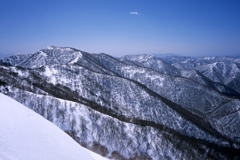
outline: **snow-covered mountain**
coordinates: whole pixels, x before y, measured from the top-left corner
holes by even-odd
[[[81,58],[81,52],[70,48],[61,48],[55,47],[51,46],[53,47],[48,47],[45,49],[43,49],[38,52],[34,54],[18,54],[14,55],[9,58],[2,59],[0,62],[3,64],[8,65],[20,66],[26,68],[35,68],[40,67],[45,65],[60,64],[69,64],[73,63],[77,61],[80,56]]]
[[[70,137],[65,133],[53,124],[48,121],[41,116],[19,103],[12,99],[0,93],[0,98],[1,102],[0,109],[0,126],[1,130],[0,135],[0,159],[3,160],[53,160],[93,160],[95,159],[82,147],[78,144]]]
[[[179,69],[190,70],[196,70],[209,79],[214,82],[218,82],[227,86],[228,87],[240,92],[240,58],[228,57],[207,57],[199,58],[172,56],[174,57],[166,57],[162,59],[166,61],[173,66]]]
[[[240,63],[240,59],[233,58],[227,57],[212,57],[196,58],[180,56],[169,56],[161,58],[155,57],[152,55],[128,55],[130,56],[125,56],[119,59],[122,61],[135,64],[139,66],[150,68],[157,71],[162,73],[167,74],[174,76],[179,76],[188,78],[223,93],[233,95],[239,96],[240,78],[240,71],[238,67]]]
[[[34,54],[28,55],[17,55],[0,60],[0,90],[11,97],[38,113],[56,125],[71,136],[81,145],[111,159],[219,159],[227,159],[240,158],[240,108],[240,95],[235,88],[219,82],[215,82],[197,67],[215,62],[206,63],[202,62],[195,66],[195,59],[185,57],[162,59],[149,55],[125,56],[118,59],[105,54],[91,54],[73,48],[63,47],[49,47]],[[183,64],[183,60],[189,63],[189,67],[181,68],[174,63]],[[238,58],[232,61],[237,62]]]

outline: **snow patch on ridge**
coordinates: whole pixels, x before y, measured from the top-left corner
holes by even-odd
[[[76,58],[69,62],[69,64],[72,64],[77,62],[79,58],[82,58],[82,55],[80,51],[78,52],[76,53],[78,53],[76,57]]]
[[[43,56],[47,57],[47,54],[42,51],[39,51],[39,56]]]

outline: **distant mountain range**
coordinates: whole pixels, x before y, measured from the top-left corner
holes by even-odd
[[[10,54],[0,53],[0,59],[3,58],[9,57],[10,56],[15,54]]]
[[[115,58],[106,54],[90,54],[77,49],[66,47],[55,47],[51,46],[29,55],[16,55],[0,60],[0,91],[18,101],[41,115],[56,125],[71,136],[81,145],[111,159],[236,159],[240,158],[240,59],[228,57],[211,57],[195,58],[180,56],[169,56],[160,58],[152,55],[129,55],[119,58]]]

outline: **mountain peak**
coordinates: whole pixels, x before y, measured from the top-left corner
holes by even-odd
[[[64,64],[69,64],[76,63],[82,56],[82,52],[73,48],[67,47],[62,47],[50,46],[43,49],[33,54],[25,55],[21,55],[21,54],[9,57],[10,58],[6,58],[0,63],[12,66],[20,66],[26,68],[37,68],[45,65]]]
[[[25,57],[20,55],[0,61],[0,81],[1,91],[32,109],[61,128],[80,144],[103,155],[113,159],[196,159],[207,159],[212,157],[216,159],[238,159],[240,144],[240,121],[239,110],[240,102],[239,97],[240,85],[240,63],[235,59],[220,57],[213,60],[207,58],[173,57],[160,58],[149,55],[130,55],[118,59],[106,54],[91,54],[68,47],[55,47],[51,46]],[[9,63],[11,67],[3,66],[4,62]]]

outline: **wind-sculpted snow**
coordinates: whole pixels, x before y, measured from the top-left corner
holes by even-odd
[[[239,158],[240,139],[239,135],[240,131],[240,108],[239,93],[218,82],[213,82],[198,70],[181,70],[172,66],[165,61],[148,55],[136,56],[128,56],[118,59],[105,54],[91,54],[70,48],[49,47],[34,54],[33,61],[23,60],[15,62],[12,57],[3,61],[12,63],[1,63],[0,70],[0,90],[11,97],[40,114],[61,128],[82,145],[113,159],[206,159],[210,158],[223,159]],[[190,58],[184,60],[190,61]]]

